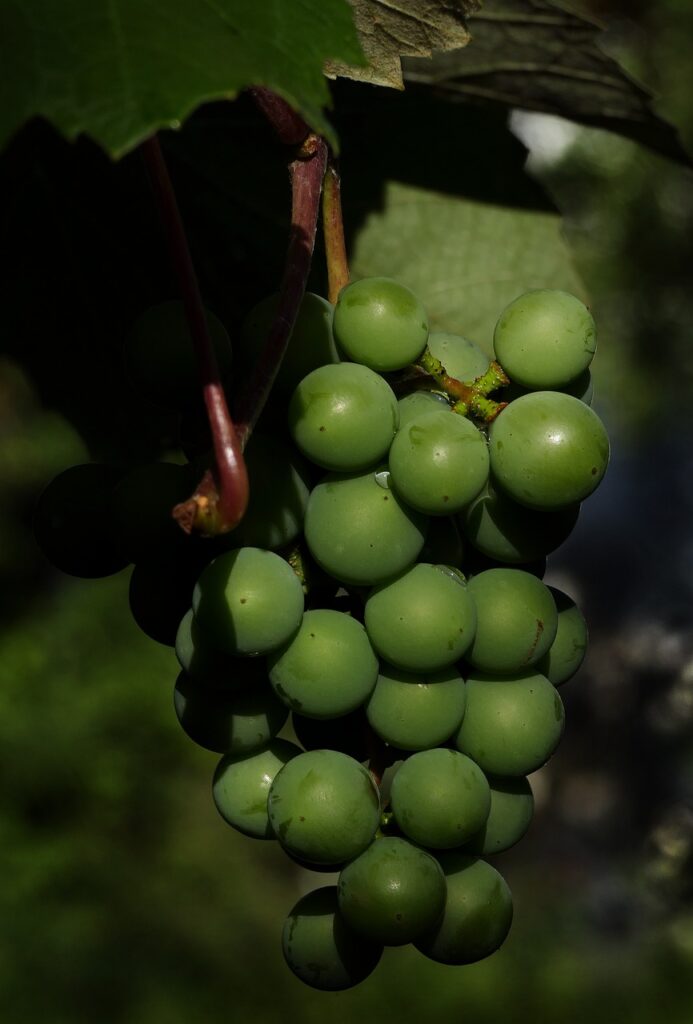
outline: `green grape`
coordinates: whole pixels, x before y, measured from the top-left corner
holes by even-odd
[[[205,568],[196,585],[193,596],[193,606],[195,617],[212,645],[232,654],[247,655],[268,653],[288,641],[298,628],[303,614],[304,597],[301,585],[291,566],[276,554],[257,548],[247,547],[225,553],[216,558]]]
[[[110,516],[110,503],[113,489],[121,477],[120,471],[108,466],[94,463],[70,467],[54,478],[40,495],[33,515],[33,529],[37,543],[51,563],[61,571],[82,578],[97,578],[111,575],[121,570],[128,564],[128,560],[120,551],[114,541]]]
[[[483,491],[459,517],[465,536],[477,549],[490,558],[510,564],[519,564],[537,559],[553,551],[567,539],[576,523],[580,506],[573,505],[551,511],[544,511],[527,508],[514,501],[489,481]]]
[[[267,681],[268,675],[265,660],[260,658],[235,657],[212,646],[194,617],[193,610],[189,609],[180,621],[175,639],[175,653],[181,668],[187,676],[199,681],[206,687],[219,688],[229,691],[235,691],[247,686],[257,686]]]
[[[332,334],[332,306],[322,297],[306,291],[301,304],[298,315],[274,384],[274,391],[283,396],[289,396],[304,377],[318,367],[340,362]],[[279,295],[271,295],[255,306],[246,317],[241,329],[239,359],[246,373],[254,366],[266,343],[278,304]]]
[[[462,539],[454,517],[435,517],[430,524],[426,541],[419,556],[419,561],[435,564],[440,564],[456,568],[461,567],[464,553]]]
[[[322,749],[305,752],[288,762],[275,778],[269,792],[268,809],[271,825],[282,846],[291,854],[312,863],[338,865],[357,857],[372,841],[380,820],[380,804],[378,790],[368,770],[351,757],[336,751]]]
[[[511,673],[535,664],[550,647],[556,635],[558,618],[555,603],[549,589],[533,575],[516,568],[498,568],[488,570],[472,577],[468,584],[468,592],[476,607],[477,625],[475,636],[466,654],[466,660],[477,669],[500,673]]]
[[[268,662],[271,685],[282,701],[294,710],[306,716],[320,719],[335,718],[353,711],[366,701],[374,688],[378,674],[378,663],[363,625],[345,613],[328,609],[320,609],[306,612],[298,632],[287,645],[269,657]]]
[[[512,847],[524,836],[532,820],[534,805],[533,793],[526,777],[504,778],[491,775],[488,779],[491,797],[490,813],[484,827],[465,844],[465,852],[473,853],[485,856],[502,852]]]
[[[490,674],[477,672],[467,678],[467,703],[464,718],[455,738],[456,747],[475,761],[485,773],[504,776],[520,776],[528,774],[545,764],[558,745],[564,728],[564,709],[559,694],[545,676],[529,671],[501,678]]]
[[[206,687],[180,673],[174,689],[174,707],[181,726],[193,742],[206,749],[217,753],[246,754],[264,746],[273,739],[286,722],[288,712],[285,706],[278,700],[268,684],[253,687],[238,693],[229,693],[222,690]]]
[[[274,835],[269,822],[267,803],[270,785],[278,772],[288,761],[301,753],[300,748],[290,742],[275,739],[267,746],[250,754],[236,755],[225,754],[218,765],[213,778],[213,798],[217,809],[226,822],[239,831],[254,838],[273,839]]]
[[[183,304],[179,301],[169,301],[157,305],[145,311],[134,324],[125,342],[124,355],[127,371],[133,383],[144,396],[161,407],[178,410],[200,397],[201,385],[197,360]],[[232,365],[232,347],[226,330],[217,317],[207,309],[205,315],[222,380],[228,376]]]
[[[372,585],[391,577],[413,563],[421,550],[427,529],[427,520],[405,506],[389,488],[389,473],[384,469],[361,474],[329,475],[311,493],[305,517],[305,536],[311,555],[326,572],[345,583],[357,585]]]
[[[571,598],[556,588],[550,588],[555,601],[558,613],[558,626],[556,636],[551,646],[541,660],[537,662],[536,669],[547,677],[555,687],[571,679],[583,662],[587,650],[588,634],[586,622],[580,610]]]
[[[233,547],[254,547],[275,550],[291,543],[301,534],[309,493],[307,468],[298,455],[274,435],[265,435],[254,432],[244,453],[248,472],[250,497],[246,514],[237,528],[228,535]]]
[[[344,362],[315,369],[297,385],[290,402],[288,418],[290,432],[299,449],[317,465],[330,470],[348,472],[366,469],[381,460],[387,453],[399,423],[397,400],[392,390],[383,378],[366,367],[355,363]]]
[[[457,851],[451,851],[437,856],[445,875],[448,896],[441,922],[415,943],[417,949],[429,958],[442,964],[459,965],[474,963],[490,955],[500,947],[507,936],[512,922],[513,908],[510,890],[502,876],[486,862]]]
[[[398,431],[390,448],[389,465],[393,487],[406,503],[420,512],[431,515],[448,515],[459,511],[475,498],[489,478],[489,454],[485,436],[468,419],[450,412],[446,416],[434,411],[418,417]]]
[[[341,291],[334,311],[333,328],[335,340],[348,359],[365,365],[379,372],[401,369],[416,360],[424,350],[428,336],[428,320],[424,307],[408,288],[388,278],[374,277],[361,280],[347,286]]]
[[[489,785],[481,769],[468,757],[456,750],[437,748],[415,753],[403,763],[392,782],[390,799],[396,822],[405,835],[418,844],[435,849],[448,849],[460,846],[483,827],[489,815],[491,800]]]
[[[339,911],[336,887],[330,886],[315,890],[302,897],[291,911],[285,923],[282,936],[283,955],[290,969],[303,982],[316,989],[326,991],[339,991],[353,987],[370,975],[380,961],[383,945],[369,942],[351,932]]]
[[[473,342],[462,336],[443,332],[430,332],[428,340],[428,348],[432,355],[442,363],[448,375],[462,382],[470,382],[481,376],[488,370],[491,360],[482,349]]]
[[[605,473],[609,456],[609,441],[602,422],[590,408],[573,396],[551,391],[539,391],[522,396],[505,407],[491,425],[489,436],[491,470],[497,482],[516,501],[531,508],[553,509],[579,502],[595,490]]]
[[[197,482],[192,467],[162,462],[155,462],[132,469],[113,490],[111,502],[111,513],[116,542],[125,557],[135,563],[179,552],[185,548],[189,539],[173,518],[173,507],[189,498]]]
[[[419,675],[413,675],[385,665],[380,670],[377,683],[366,707],[367,720],[376,734],[387,743],[402,750],[424,750],[438,746],[448,740],[459,727],[465,710],[466,694],[464,681],[457,670],[451,667],[442,671]]]
[[[339,907],[348,925],[360,935],[372,941],[394,946],[409,943],[435,925],[442,915],[446,896],[444,876],[437,861],[425,851],[403,839],[395,837],[378,838],[358,857],[346,866],[340,874],[338,884]]]
[[[366,761],[370,754],[370,746],[367,721],[363,707],[353,712],[335,719],[323,720],[306,717],[292,712],[292,724],[297,740],[305,750],[329,749],[339,751],[359,761]]]
[[[450,406],[446,397],[436,393],[422,390],[414,392],[398,400],[399,422],[399,428],[402,429],[412,421],[422,415],[432,412],[446,413],[450,411]]]
[[[568,384],[588,368],[596,351],[596,331],[594,321],[588,309],[574,296],[559,290],[542,289],[526,292],[508,305],[497,322],[494,334],[494,349],[496,357],[511,378],[532,389],[546,389],[562,387]]]
[[[365,625],[372,644],[380,655],[393,665],[411,672],[432,672],[450,665],[461,658],[473,640],[476,624],[476,610],[461,573],[447,567],[419,563],[393,580],[376,587],[365,604]]]

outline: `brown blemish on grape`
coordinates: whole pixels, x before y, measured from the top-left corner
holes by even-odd
[[[529,663],[536,649],[544,630],[544,624],[542,620],[536,619],[537,629],[532,643],[530,647],[524,663]]]
[[[240,598],[240,604],[243,604],[247,603],[247,599],[245,598]]]
[[[320,432],[324,432],[326,428],[324,427],[326,426],[320,426],[319,429]]]

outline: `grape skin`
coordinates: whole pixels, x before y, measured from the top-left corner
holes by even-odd
[[[344,472],[363,470],[377,463],[386,455],[399,424],[399,414],[397,400],[387,381],[366,367],[355,363],[345,362],[316,369],[299,383],[290,401],[288,419],[291,435],[298,448],[317,465],[329,470]]]
[[[558,612],[558,626],[556,636],[550,648],[536,666],[555,686],[561,685],[573,677],[580,667],[586,654],[588,639],[588,632],[586,622],[580,610],[571,598],[556,588],[550,587]]]
[[[540,558],[550,553],[562,544],[571,533],[577,521],[580,505],[574,505],[553,511],[542,511],[528,508],[514,501],[489,481],[484,489],[459,517],[465,536],[478,550],[491,559],[512,564],[520,564]]]
[[[324,991],[339,991],[353,987],[366,978],[376,967],[382,953],[382,944],[369,942],[354,934],[345,923],[338,907],[337,888],[332,886],[312,891],[301,898],[291,911],[284,925],[282,936],[282,949],[287,965],[298,978],[311,987]]]
[[[361,764],[345,754],[328,750],[316,750],[303,753],[286,764],[274,779],[268,796],[268,812],[272,827],[281,844],[290,853],[308,862],[339,865],[358,856],[371,843],[380,819],[379,794],[370,774]]]
[[[459,727],[463,717],[466,703],[466,693],[464,681],[458,671],[451,667],[438,672],[414,675],[384,664],[380,670],[376,686],[366,706],[368,721],[376,734],[389,744],[402,750],[413,751],[436,747],[448,740]]]
[[[416,391],[398,400],[399,424],[399,429],[403,428],[419,416],[432,412],[446,413],[450,411],[450,406],[446,397],[429,391]]]
[[[471,382],[486,373],[491,363],[490,359],[482,349],[473,342],[462,336],[444,332],[430,332],[428,340],[428,348],[432,355],[442,363],[448,375],[462,382]]]
[[[214,803],[223,819],[235,829],[253,838],[274,839],[274,834],[270,825],[267,807],[268,792],[273,779],[286,762],[301,753],[300,747],[284,740],[274,740],[266,747],[248,755],[225,755],[218,764],[214,775],[212,790]]]
[[[486,822],[482,829],[465,844],[465,852],[486,856],[506,851],[518,842],[526,833],[533,817],[534,799],[530,783],[526,777],[506,778],[490,775],[488,779],[491,798],[490,811]]]
[[[573,396],[553,391],[537,391],[520,397],[504,408],[493,422],[489,431],[491,471],[497,483],[516,501],[531,508],[555,509],[580,502],[595,490],[606,472],[609,455],[609,441],[601,420],[589,407]]]
[[[460,846],[483,827],[489,815],[491,804],[491,795],[489,785],[481,769],[468,757],[455,750],[438,748],[415,753],[406,760],[393,779],[391,791],[391,802],[396,822],[408,838],[425,847],[436,849],[448,849]]]
[[[353,711],[367,700],[375,686],[378,674],[378,663],[363,625],[344,613],[327,609],[319,609],[305,613],[299,630],[290,643],[269,657],[268,665],[271,684],[281,700],[290,707],[304,715],[320,719],[337,717]]]
[[[388,278],[374,277],[355,282],[342,289],[335,307],[333,323],[334,337],[339,347],[349,359],[379,372],[398,370],[415,361],[424,350],[428,336],[428,321],[426,311],[418,299],[408,288]]]
[[[535,664],[548,650],[556,636],[558,621],[556,606],[549,588],[531,574],[515,568],[498,568],[487,570],[472,577],[468,584],[468,592],[474,603],[477,621],[476,631],[465,659],[478,670],[503,673],[514,672]]]
[[[193,606],[195,617],[213,645],[231,654],[248,655],[268,653],[285,643],[298,629],[303,614],[304,597],[300,582],[289,564],[274,553],[256,548],[242,548],[219,555],[206,567],[196,585],[193,596]]]
[[[404,505],[389,487],[386,469],[358,474],[341,475],[329,474],[311,493],[305,518],[305,536],[311,555],[325,571],[345,584],[374,585],[393,576],[413,563],[421,551],[428,526],[427,519]]]
[[[589,310],[574,296],[560,290],[538,289],[521,295],[507,306],[497,322],[494,334],[494,350],[497,359],[512,379],[531,389],[548,389],[565,387],[588,368],[596,350],[596,328]]]
[[[490,955],[500,947],[507,936],[512,922],[513,910],[511,893],[504,879],[492,866],[481,860],[457,851],[436,855],[446,876],[447,896],[444,914],[439,924],[426,935],[415,942],[416,948],[429,958],[443,964],[460,965],[476,962]]]
[[[524,776],[542,766],[556,749],[564,729],[564,709],[559,694],[547,678],[530,670],[510,676],[500,677],[478,671],[467,677],[467,704],[464,717],[455,738],[456,747],[475,761],[485,773],[503,776]]]
[[[381,657],[396,666],[410,672],[431,672],[445,668],[461,658],[473,640],[476,624],[476,610],[463,577],[448,567],[419,563],[393,580],[376,587],[368,598],[365,608],[365,625],[372,644]]]
[[[489,455],[485,437],[468,419],[451,412],[445,416],[435,412],[415,418],[397,432],[389,452],[389,464],[393,486],[406,503],[420,512],[430,515],[448,515],[458,512],[477,496],[487,481],[489,472]]]
[[[216,753],[245,754],[263,747],[275,737],[288,718],[288,710],[278,699],[267,682],[262,686],[254,686],[237,693],[206,687],[180,673],[174,689],[174,708],[181,726],[194,743]]]
[[[423,932],[432,927],[441,916],[445,902],[445,881],[438,863],[431,855],[408,841],[397,837],[384,837],[376,840],[365,851],[342,870],[338,883],[339,907],[348,925],[359,934],[372,941],[389,945],[402,945],[412,941]]]

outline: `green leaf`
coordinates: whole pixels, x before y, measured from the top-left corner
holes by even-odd
[[[344,59],[327,61],[326,71],[329,75],[345,77],[377,85],[403,89],[401,58],[405,56],[415,57],[430,56],[434,50],[445,51],[465,46],[470,39],[466,21],[467,16],[480,6],[480,0],[349,0],[362,47],[368,63],[366,67],[352,67]]]
[[[624,71],[617,62],[600,49],[601,26],[544,0],[487,0],[482,11],[471,20],[472,42],[464,50],[437,54],[430,60],[407,59],[402,66],[406,82],[431,86],[448,99],[486,101],[559,115],[588,125],[608,129],[645,144],[667,156],[685,163],[690,162],[674,128],[652,111],[650,94]]]
[[[26,120],[38,115],[47,118],[70,139],[87,133],[114,157],[121,156],[161,126],[178,127],[182,119],[203,101],[232,97],[245,87],[263,85],[275,91],[294,107],[314,129],[336,142],[334,133],[322,110],[330,98],[321,67],[329,57],[358,65],[362,57],[347,0],[182,0],[60,0],[0,0],[0,58],[5,86],[0,107],[0,145],[4,144]]]
[[[504,306],[530,288],[562,288],[584,298],[584,291],[561,235],[560,217],[551,212],[515,208],[453,196],[391,181],[386,187],[382,212],[370,214],[357,238],[352,268],[355,278],[377,275],[392,277],[408,286],[421,298],[428,312],[432,329],[464,334],[491,353],[493,328]]]

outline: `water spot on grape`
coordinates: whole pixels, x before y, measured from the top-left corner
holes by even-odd
[[[390,490],[390,471],[386,469],[374,472],[374,478],[377,484],[384,489]]]

